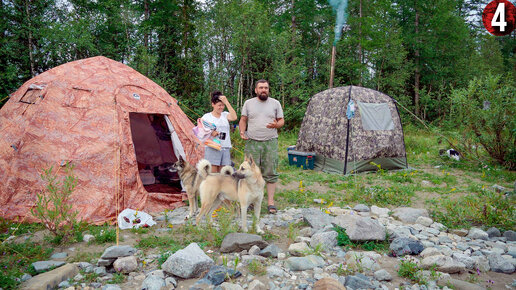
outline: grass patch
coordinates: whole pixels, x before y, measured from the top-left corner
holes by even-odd
[[[24,273],[28,273],[32,275],[36,274],[31,264],[34,262],[48,259],[53,251],[53,248],[45,248],[38,244],[28,241],[26,242],[17,244],[11,243],[0,244],[0,253],[2,253],[0,257],[0,284],[5,289],[15,288],[19,283],[15,278],[21,277]]]
[[[107,282],[109,284],[120,284],[124,282],[126,278],[126,276],[124,274],[118,273],[113,274],[113,275],[112,279]]]
[[[258,276],[262,276],[266,274],[266,269],[265,267],[260,261],[256,260],[252,260],[248,265],[248,271],[253,275]]]
[[[95,238],[92,242],[99,244],[109,243],[114,242],[116,242],[116,228],[112,226],[110,226],[106,224],[107,225],[99,226],[90,226],[88,229],[89,233],[95,237]]]
[[[470,187],[477,192],[472,192],[464,196],[455,198],[450,197],[433,199],[431,203],[431,210],[432,218],[448,227],[453,228],[477,226],[492,227],[496,227],[502,230],[513,230],[516,225],[516,215],[515,202],[514,198],[507,197],[501,193],[492,192],[481,187]]]
[[[394,185],[386,188],[381,186],[376,185],[370,187],[351,190],[351,192],[346,195],[346,202],[355,202],[362,203],[370,205],[385,206],[390,205],[402,206],[406,206],[411,204],[411,199],[415,194],[415,190],[416,186],[412,185]]]
[[[5,218],[0,217],[0,241],[4,241],[8,238],[13,235],[17,236],[22,235],[28,233],[33,233],[45,229],[44,226],[38,223],[16,223],[9,220],[3,219]]]
[[[425,278],[422,273],[422,268],[415,262],[405,259],[401,259],[398,272],[398,276],[406,278],[417,284],[422,285],[426,285],[428,281]]]
[[[86,262],[94,264],[100,257],[102,254],[102,252],[86,252],[78,251],[76,255],[68,257],[66,261],[70,263],[77,262]]]

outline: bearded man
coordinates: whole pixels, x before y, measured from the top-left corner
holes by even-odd
[[[269,96],[269,84],[267,80],[260,79],[256,82],[255,89],[256,97],[250,99],[245,102],[242,108],[241,118],[239,122],[240,137],[246,141],[245,149],[245,153],[252,156],[254,160],[259,166],[266,184],[268,199],[268,212],[272,214],[276,214],[277,210],[274,204],[274,195],[279,175],[277,172],[278,162],[278,134],[277,129],[284,125],[283,111],[280,102],[274,99]]]

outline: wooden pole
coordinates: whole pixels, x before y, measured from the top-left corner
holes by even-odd
[[[329,89],[333,88],[334,74],[335,59],[336,51],[336,47],[334,44],[332,47],[331,61],[330,74]]]

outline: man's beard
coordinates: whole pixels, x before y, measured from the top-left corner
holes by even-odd
[[[259,94],[258,97],[260,100],[264,101],[268,99],[268,94],[266,93],[261,93],[263,94]]]

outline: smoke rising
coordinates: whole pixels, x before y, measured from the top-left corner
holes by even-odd
[[[336,12],[337,16],[336,18],[335,33],[335,37],[334,44],[335,46],[339,39],[340,40],[342,33],[342,29],[346,22],[348,16],[346,12],[346,9],[348,4],[348,0],[328,0],[330,5],[331,5]]]

